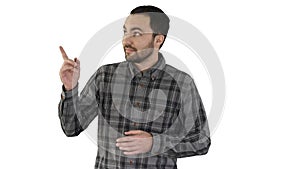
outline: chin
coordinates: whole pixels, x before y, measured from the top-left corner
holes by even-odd
[[[135,62],[135,60],[129,57],[124,58],[127,60],[125,61],[131,62]]]
[[[133,61],[137,59],[135,58],[136,56],[136,55],[132,53],[128,54],[127,52],[125,55],[125,59],[128,61],[135,62]]]

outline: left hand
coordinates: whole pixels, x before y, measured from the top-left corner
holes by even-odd
[[[119,147],[120,150],[124,151],[124,154],[127,155],[134,155],[148,152],[151,150],[153,142],[152,137],[153,136],[149,133],[141,130],[130,130],[132,131],[125,132],[125,137],[118,138],[116,141],[116,146]]]

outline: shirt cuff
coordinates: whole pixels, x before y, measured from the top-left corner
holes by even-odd
[[[152,133],[151,132],[152,136],[153,142],[151,151],[149,152],[154,155],[158,155],[164,153],[162,152],[163,150],[163,139],[160,134]]]
[[[78,94],[78,83],[72,90],[68,90],[68,92],[65,88],[63,84],[62,88],[62,92],[61,97],[62,100],[72,98],[73,96],[77,96]]]

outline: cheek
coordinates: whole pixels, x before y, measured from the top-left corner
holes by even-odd
[[[129,40],[131,41],[124,39],[122,39],[122,43],[124,47],[125,44],[129,44],[139,50],[139,49],[143,49],[151,47],[153,47],[153,43],[154,44],[152,36],[148,36],[150,37],[143,37],[132,39]]]
[[[141,41],[138,43],[135,44],[140,48],[145,48],[143,49],[148,48],[152,48],[154,43],[152,39],[149,40],[149,39]]]

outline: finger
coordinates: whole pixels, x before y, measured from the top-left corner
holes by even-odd
[[[77,58],[74,59],[74,60],[76,64],[75,68],[76,66],[76,68],[80,68],[80,60]]]
[[[68,60],[69,59],[67,55],[62,46],[59,46],[62,56],[64,60]]]
[[[116,143],[116,146],[119,147],[133,147],[137,145],[134,141],[130,141],[132,142],[122,142]]]
[[[124,152],[130,152],[136,151],[140,150],[136,147],[119,147],[120,150]]]
[[[80,73],[80,70],[76,68],[75,68],[71,71],[73,71],[74,75],[76,75]]]
[[[127,152],[129,151],[124,152],[125,155],[134,155],[142,153],[138,150],[134,151]]]
[[[129,147],[119,147],[120,150],[127,152],[137,151],[139,148],[135,146],[131,146]]]
[[[74,71],[76,71],[76,67],[75,69],[74,67],[69,65],[66,65],[62,67],[61,70],[62,73],[66,71],[76,72]]]
[[[134,137],[126,136],[124,137],[119,138],[115,141],[118,143],[127,142],[129,142],[134,140]]]
[[[79,64],[69,59],[68,60],[64,60],[63,67],[65,65],[69,65],[75,67],[79,66],[77,65]]]
[[[125,132],[125,135],[135,135],[142,134],[143,131],[139,130],[131,130],[127,132]]]

